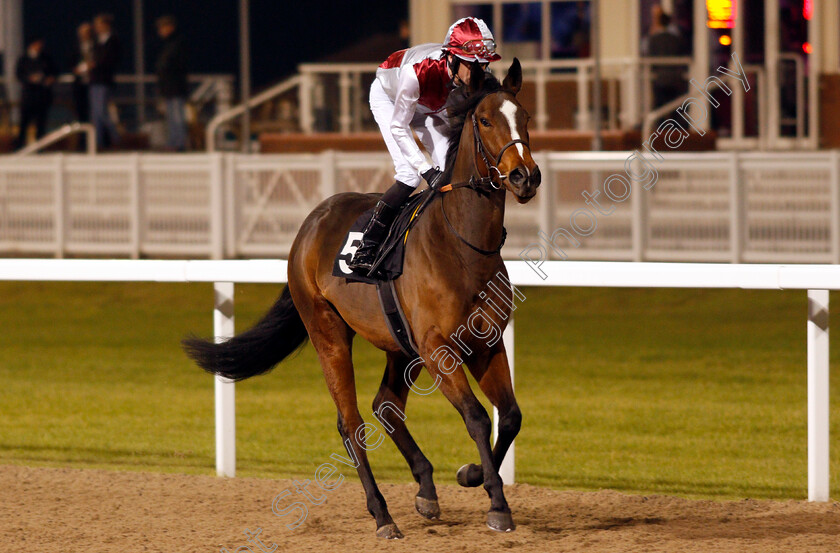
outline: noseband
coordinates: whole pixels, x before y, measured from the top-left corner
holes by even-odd
[[[495,163],[492,163],[488,157],[488,152],[481,138],[475,113],[473,111],[472,120],[474,133],[475,149],[480,155],[488,170],[488,177],[481,178],[478,182],[486,184],[497,190],[503,187],[501,182],[507,177],[499,170],[498,166],[506,150],[516,144],[521,144],[530,150],[529,143],[521,139],[515,139],[505,144],[496,156]]]

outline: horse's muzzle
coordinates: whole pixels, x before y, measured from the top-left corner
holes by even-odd
[[[539,186],[541,182],[541,173],[539,167],[535,165],[533,169],[529,171],[526,167],[520,166],[511,171],[508,175],[508,180],[510,184],[514,189],[518,201],[523,203],[531,198],[536,194],[536,190]]]

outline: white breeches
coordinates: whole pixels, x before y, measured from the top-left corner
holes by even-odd
[[[388,150],[393,160],[395,168],[395,179],[411,187],[417,187],[421,179],[417,171],[405,158],[391,132],[390,128],[394,111],[394,104],[384,90],[377,78],[371,86],[370,95],[370,106],[375,120],[378,125]],[[415,132],[431,158],[433,166],[438,166],[443,170],[448,144],[448,140],[445,134],[448,126],[443,112],[435,114],[424,114],[417,112],[411,122],[411,129]]]

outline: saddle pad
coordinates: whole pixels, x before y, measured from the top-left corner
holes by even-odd
[[[342,246],[334,261],[332,275],[338,277],[344,277],[348,281],[374,284],[378,281],[394,280],[402,274],[405,246],[408,231],[413,219],[420,215],[420,209],[429,191],[428,189],[421,193],[411,196],[398,212],[386,238],[380,248],[377,260],[378,266],[375,279],[353,271],[347,266],[360,245],[363,235],[362,230],[369,220],[373,212],[373,208],[362,213],[352,225],[342,242]]]

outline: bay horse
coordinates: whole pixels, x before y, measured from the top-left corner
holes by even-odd
[[[221,344],[190,337],[183,342],[186,350],[205,370],[237,381],[268,371],[309,339],[316,350],[328,388],[338,412],[338,431],[356,465],[366,496],[367,507],[376,522],[378,536],[393,539],[402,537],[374,480],[365,449],[363,420],[358,409],[351,350],[356,333],[386,353],[387,365],[373,408],[393,430],[390,435],[420,486],[414,503],[421,516],[435,520],[441,515],[431,465],[410,434],[402,417],[381,407],[389,402],[404,412],[410,387],[424,366],[463,419],[479,453],[480,464],[463,465],[456,476],[462,486],[484,486],[491,500],[486,523],[492,529],[503,532],[515,530],[498,469],[521,424],[521,414],[514,395],[503,340],[498,340],[491,346],[469,333],[456,334],[489,291],[488,283],[499,273],[508,277],[499,250],[503,241],[506,189],[522,204],[534,197],[541,175],[528,147],[528,114],[516,98],[522,83],[521,65],[515,58],[502,83],[474,63],[466,90],[450,107],[450,145],[447,153],[446,182],[461,183],[445,193],[437,192],[407,237],[403,275],[396,280],[396,290],[424,365],[412,362],[390,335],[373,285],[348,281],[332,275],[333,262],[352,223],[377,202],[378,194],[341,193],[322,202],[307,216],[291,247],[288,263],[288,284],[273,307],[254,327]],[[439,367],[433,354],[442,346],[465,351],[463,361],[489,400],[499,410],[499,430],[495,448],[490,449],[491,419],[472,391],[460,360],[455,367]],[[484,311],[495,327],[504,329],[511,310],[506,302],[497,302],[498,309]],[[479,334],[490,326],[485,319]]]

